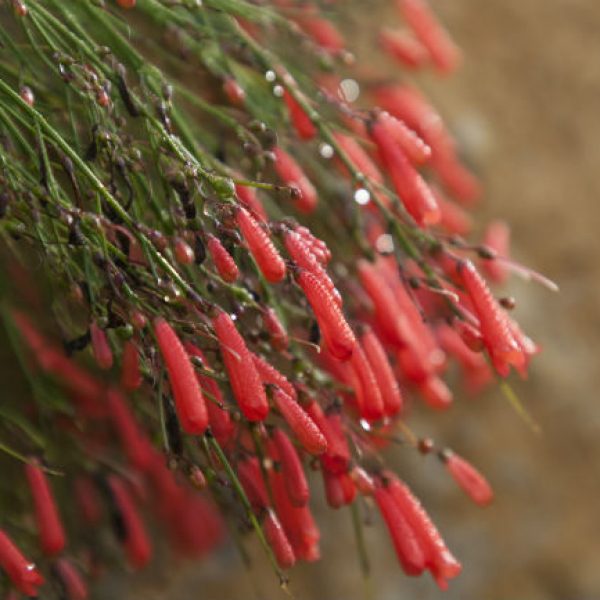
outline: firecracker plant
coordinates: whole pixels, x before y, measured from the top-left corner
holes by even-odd
[[[415,480],[419,473],[396,475],[386,467],[385,456],[398,449],[433,455],[476,504],[488,505],[494,493],[471,463],[409,428],[410,410],[434,412],[452,407],[453,393],[445,381],[448,364],[458,362],[470,393],[507,377],[511,368],[524,375],[537,348],[509,315],[515,300],[495,297],[486,282],[501,283],[511,271],[552,284],[508,259],[509,234],[505,223],[492,223],[480,243],[468,242],[472,207],[480,196],[480,184],[459,159],[459,150],[436,109],[411,81],[411,70],[454,71],[462,56],[424,0],[397,0],[398,28],[374,32],[373,42],[398,62],[397,80],[373,81],[342,35],[349,8],[361,3],[291,0],[4,0],[0,5],[0,207],[3,267],[1,308],[8,340],[29,387],[19,396],[2,394],[0,426],[2,514],[0,518],[0,584],[7,593],[82,600],[101,567],[142,569],[152,561],[153,545],[166,538],[177,555],[199,559],[230,538],[242,549],[247,536],[256,535],[283,585],[296,562],[319,560],[319,528],[310,508],[311,496],[324,493],[331,509],[350,508],[364,572],[370,567],[362,533],[365,508],[377,509],[403,569],[411,577],[429,571],[441,589],[462,569],[405,479]]]

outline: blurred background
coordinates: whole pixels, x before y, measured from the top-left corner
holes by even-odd
[[[449,79],[425,78],[422,83],[464,146],[467,155],[486,186],[485,202],[477,211],[481,220],[502,216],[512,224],[514,257],[549,276],[561,286],[560,295],[512,278],[505,292],[518,298],[517,318],[527,332],[545,348],[534,362],[529,381],[514,383],[521,399],[542,430],[534,434],[497,389],[475,400],[458,395],[455,408],[433,419],[419,407],[410,424],[419,435],[429,435],[473,461],[489,478],[497,493],[493,506],[482,510],[471,504],[447,478],[435,458],[402,451],[395,467],[420,496],[465,569],[443,596],[449,600],[598,600],[600,593],[600,411],[597,407],[600,375],[600,2],[589,0],[431,0],[466,55],[462,70]],[[443,597],[429,577],[413,581],[402,574],[382,524],[367,529],[367,543],[373,572],[369,583],[362,580],[348,511],[336,512],[317,506],[317,518],[323,529],[323,561],[293,570],[291,591],[298,600],[427,599]],[[105,582],[97,597],[128,597],[218,600],[290,598],[279,588],[258,547],[253,549],[256,560],[250,572],[245,571],[233,548],[227,548],[200,565],[172,566],[165,562],[150,578]],[[362,1],[355,17],[355,35],[361,60],[370,57],[383,74],[393,68],[372,50],[378,25],[394,19],[391,2]]]

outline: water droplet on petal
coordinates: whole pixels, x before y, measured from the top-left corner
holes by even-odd
[[[358,188],[354,194],[354,199],[356,203],[362,206],[367,205],[370,201],[370,195],[369,191],[364,188]]]
[[[334,154],[334,150],[332,146],[331,145],[326,143],[322,143],[319,148],[319,152],[322,158],[327,159],[328,159],[332,158]]]
[[[340,86],[340,93],[343,99],[347,102],[355,102],[358,98],[360,94],[360,87],[357,81],[353,79],[348,78],[341,81]]]
[[[394,250],[394,244],[392,236],[389,234],[381,234],[377,239],[375,245],[378,252],[382,254],[391,254]]]

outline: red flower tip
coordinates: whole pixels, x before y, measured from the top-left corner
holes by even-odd
[[[269,406],[260,376],[257,370],[251,354],[229,315],[223,311],[219,311],[216,317],[212,321],[213,327],[218,340],[223,361],[228,374],[231,387],[235,398],[244,416],[251,421],[261,421],[265,419],[269,410]]]
[[[280,429],[276,428],[273,432],[272,437],[273,447],[272,454],[272,458],[279,462],[287,493],[290,500],[293,505],[299,507],[305,506],[308,502],[309,498],[309,489],[308,485],[301,461],[295,448],[287,435]]]
[[[286,350],[289,345],[289,337],[275,310],[271,307],[266,307],[262,315],[263,321],[265,328],[269,334],[272,346],[277,350],[282,351]]]
[[[397,193],[401,199],[406,209],[419,226],[424,227],[438,223],[441,217],[441,213],[434,196],[427,184],[411,164],[404,151],[396,142],[388,127],[388,123],[383,119],[378,118],[371,126],[370,134],[379,151],[383,163],[393,183]]]
[[[429,59],[429,54],[427,50],[419,40],[409,32],[404,30],[396,30],[385,28],[380,31],[379,38],[379,43],[384,51],[402,65],[410,69],[420,69],[428,63]]]
[[[263,522],[263,526],[266,538],[274,554],[280,568],[285,569],[291,568],[296,563],[296,558],[292,547],[278,518],[273,510],[268,509]]]
[[[261,201],[258,196],[254,188],[235,183],[235,189],[236,195],[240,202],[256,217],[261,221],[265,223],[268,221],[267,215]]]
[[[353,351],[350,364],[356,377],[356,384],[354,388],[359,410],[360,416],[368,421],[376,421],[382,418],[384,414],[384,406],[381,392],[373,370],[360,343],[357,343]]]
[[[37,596],[38,590],[45,580],[36,567],[35,564],[27,560],[4,531],[0,529],[0,565],[7,575],[12,583],[20,592],[29,597],[33,597]]]
[[[94,320],[90,325],[91,345],[96,363],[100,369],[107,370],[111,368],[113,364],[113,355],[106,332],[98,326]]]
[[[47,556],[55,556],[63,550],[66,544],[66,539],[64,530],[55,500],[48,480],[37,459],[33,459],[26,465],[25,470],[34,505],[36,522],[42,550]]]
[[[383,401],[384,411],[387,416],[392,416],[402,411],[403,401],[399,386],[385,351],[381,343],[376,335],[370,327],[365,326],[361,337],[361,341],[364,352],[375,377]]]
[[[219,239],[209,233],[207,236],[207,247],[219,276],[225,281],[229,283],[235,282],[239,277],[239,269],[233,258],[221,243]]]
[[[194,252],[190,245],[186,241],[179,237],[176,237],[173,243],[173,249],[175,258],[178,263],[184,265],[189,265],[193,263],[195,258]]]
[[[473,305],[474,310],[479,320],[482,337],[494,365],[499,374],[503,376],[507,376],[511,365],[518,369],[526,363],[526,358],[510,330],[508,317],[491,293],[484,280],[470,261],[463,261],[458,268],[462,283]]]
[[[447,74],[457,68],[461,60],[461,52],[435,17],[426,0],[398,0],[399,9],[410,27],[418,38],[427,49],[434,64],[441,73]]]
[[[374,497],[380,512],[386,524],[400,563],[405,573],[412,576],[420,575],[426,567],[426,556],[415,531],[410,525],[394,498],[390,490],[380,483],[376,487]]]
[[[243,106],[245,101],[246,95],[244,90],[236,80],[232,77],[227,77],[223,83],[223,90],[229,101],[232,105],[239,106]]]
[[[325,415],[319,404],[313,400],[306,406],[306,412],[317,426],[325,439],[327,446],[326,451],[322,454],[320,458],[323,468],[335,473],[341,473],[346,471],[350,462],[350,452],[341,421],[341,415],[336,412]]]
[[[300,405],[297,401],[290,396],[282,389],[277,388],[274,392],[273,399],[278,410],[300,443],[310,454],[317,455],[323,454],[328,448],[327,440],[317,425],[310,416]]]
[[[294,158],[278,146],[272,149],[275,157],[274,169],[281,180],[287,185],[295,189],[300,197],[295,202],[298,210],[304,213],[311,213],[315,208],[318,200],[316,190],[304,172]]]
[[[184,431],[191,435],[202,435],[208,426],[208,415],[205,401],[194,370],[189,357],[181,341],[171,326],[163,318],[157,318],[154,322],[154,332],[166,367],[178,417]]]
[[[140,516],[134,501],[130,494],[124,481],[115,475],[108,476],[108,484],[116,506],[118,510],[124,526],[124,537],[123,541],[128,559],[131,566],[138,569],[144,567],[150,560],[152,553],[151,543],[144,524]]]
[[[287,106],[291,121],[299,137],[304,140],[309,140],[315,137],[317,131],[314,125],[304,110],[291,94],[286,90],[283,96],[285,102]]]
[[[461,571],[462,567],[449,550],[440,534],[427,513],[417,498],[412,494],[411,490],[394,475],[386,471],[384,474],[387,482],[389,492],[397,509],[403,516],[416,538],[424,556],[425,566],[429,570],[436,581],[444,590],[447,585],[446,580],[456,577]]]
[[[88,597],[88,589],[84,580],[72,562],[65,558],[61,558],[56,561],[55,565],[56,571],[59,577],[65,592],[66,600],[86,600]]]
[[[475,503],[481,506],[486,506],[492,502],[494,494],[490,485],[480,472],[475,469],[471,464],[461,457],[450,451],[446,451],[441,455],[447,469],[456,482],[467,494]]]
[[[286,267],[284,262],[268,234],[262,227],[260,223],[244,208],[240,207],[236,214],[236,220],[250,252],[257,264],[265,279],[271,283],[276,283],[280,281],[285,277],[286,271]]]

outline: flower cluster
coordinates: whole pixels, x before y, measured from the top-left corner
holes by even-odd
[[[259,6],[244,0],[63,2],[58,0],[13,0],[11,14],[1,14],[17,33],[6,43],[14,62],[0,62],[0,205],[7,271],[12,276],[3,315],[32,387],[32,401],[15,407],[30,424],[19,436],[11,432],[9,454],[23,461],[30,499],[13,517],[16,522],[33,512],[40,549],[17,527],[0,530],[0,565],[18,591],[33,596],[50,576],[71,600],[87,598],[86,578],[114,559],[96,536],[81,540],[78,531],[110,526],[130,568],[140,569],[151,561],[153,541],[146,524],[153,517],[178,555],[197,558],[215,549],[230,529],[256,532],[279,577],[297,562],[320,559],[320,532],[310,506],[317,471],[330,508],[351,507],[361,528],[360,506],[377,506],[405,573],[414,577],[428,570],[442,589],[462,569],[410,487],[386,467],[381,451],[395,443],[439,458],[451,477],[479,506],[489,504],[494,494],[483,476],[464,458],[412,433],[405,422],[412,410],[451,408],[454,396],[446,375],[453,360],[461,366],[467,391],[475,392],[514,369],[524,377],[537,348],[510,315],[514,299],[495,297],[487,282],[502,283],[511,271],[552,284],[509,260],[509,232],[504,222],[491,223],[480,245],[466,241],[472,225],[469,212],[481,194],[479,182],[461,161],[458,148],[437,110],[412,83],[354,81],[360,72],[341,32],[312,1],[278,0]],[[379,32],[382,49],[406,68],[451,72],[461,62],[459,50],[423,0],[396,1],[404,28]],[[49,280],[34,286],[30,267],[42,260]],[[39,568],[23,556],[13,539],[39,559]],[[52,319],[44,314],[46,292],[52,295]],[[347,91],[364,85],[364,104]],[[122,22],[131,16],[131,38],[125,35]],[[328,14],[342,13],[332,0]]]

